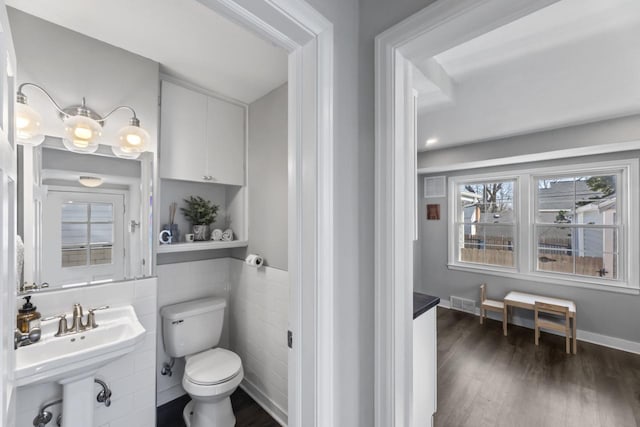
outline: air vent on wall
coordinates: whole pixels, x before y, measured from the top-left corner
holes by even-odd
[[[475,310],[476,304],[474,300],[467,299],[454,296],[450,296],[450,308],[470,313],[475,314]]]
[[[436,176],[434,177],[424,177],[424,198],[441,198],[446,197],[446,176]]]

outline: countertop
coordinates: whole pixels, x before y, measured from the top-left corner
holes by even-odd
[[[439,304],[441,298],[425,294],[414,292],[413,295],[413,318],[415,319],[421,315]]]

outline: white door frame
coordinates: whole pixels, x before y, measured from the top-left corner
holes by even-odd
[[[334,415],[333,388],[334,372],[333,245],[334,227],[333,208],[333,25],[305,2],[298,0],[198,0],[203,4],[289,51],[288,179],[289,185],[288,222],[289,254],[288,261],[291,290],[289,323],[293,336],[293,347],[289,354],[288,425],[297,427],[328,426],[337,425]]]
[[[16,222],[17,184],[16,154],[14,120],[14,104],[16,59],[4,0],[0,0],[0,101],[2,105],[0,117],[0,329],[2,338],[0,340],[0,427],[15,426],[15,389],[14,382],[15,354],[13,346],[13,333],[15,322],[17,283],[16,276],[16,242],[17,226]]]
[[[437,1],[376,37],[375,44],[375,140],[375,312],[375,427],[409,427],[412,422],[412,316],[414,215],[416,201],[415,184],[415,151],[412,138],[412,123],[408,114],[411,95],[411,62],[423,60],[554,3],[559,0],[460,0],[455,2]]]

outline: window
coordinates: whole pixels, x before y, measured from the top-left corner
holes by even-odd
[[[618,243],[622,228],[619,214],[617,184],[620,180],[621,172],[603,175],[557,176],[543,176],[535,177],[536,194],[535,217],[535,239],[536,267],[538,271],[597,277],[614,280],[619,280],[618,264],[620,257]]]
[[[639,289],[639,268],[637,262],[640,236],[639,227],[640,216],[637,190],[639,182],[638,160],[620,160],[562,167],[533,169],[488,175],[449,178],[449,240],[449,268],[466,270],[481,270],[485,273],[541,282],[600,288],[610,287]]]
[[[126,276],[125,251],[129,236],[124,227],[125,214],[125,193],[101,191],[89,192],[67,187],[54,187],[49,189],[43,201],[42,230],[42,255],[41,277],[46,278],[47,282],[62,286],[74,286],[79,284],[100,282],[119,279]]]
[[[113,231],[114,222],[113,211],[113,204],[105,203],[76,203],[69,201],[62,204],[61,225],[61,250],[62,258],[61,266],[64,268],[104,264],[111,264],[114,238]]]
[[[464,262],[506,267],[515,267],[514,253],[517,219],[514,213],[515,180],[501,180],[489,182],[462,182],[457,185],[457,205],[456,225],[458,232],[458,260]]]

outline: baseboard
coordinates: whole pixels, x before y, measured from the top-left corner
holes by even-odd
[[[256,386],[245,378],[241,383],[240,387],[277,422],[282,426],[286,427],[288,425],[285,421],[288,417],[287,412],[269,398]]]
[[[156,406],[159,407],[180,397],[186,394],[180,383],[168,388],[168,389],[157,392],[157,397]]]
[[[640,343],[618,338],[578,329],[577,334],[578,340],[614,349],[628,352],[636,354],[640,354]],[[534,329],[534,323],[532,319],[524,318],[519,316],[514,316],[509,323],[530,329]],[[500,316],[488,310],[487,317],[494,320],[503,321]],[[439,307],[450,309],[450,301],[441,299]],[[480,309],[476,308],[475,316],[479,316]],[[550,333],[561,335],[554,331],[548,331]]]

